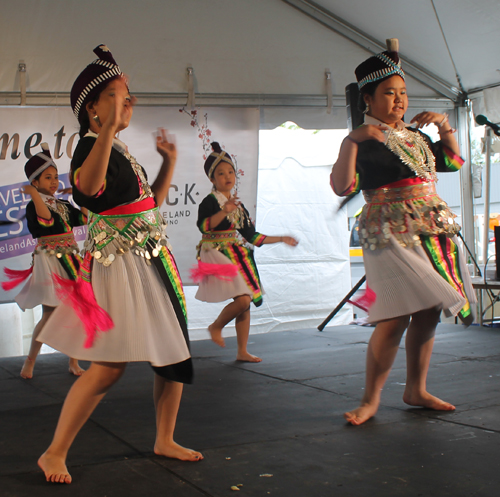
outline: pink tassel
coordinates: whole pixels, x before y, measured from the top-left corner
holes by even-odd
[[[4,268],[4,274],[12,281],[6,282],[2,282],[1,286],[2,286],[3,290],[7,291],[11,290],[27,279],[31,275],[33,270],[33,265],[29,269],[25,270],[13,270],[8,268]]]
[[[368,312],[370,307],[375,303],[376,299],[376,293],[367,285],[365,291],[357,298],[353,300],[348,300],[347,302],[355,306],[360,308],[366,312]]]
[[[84,326],[87,337],[84,344],[85,349],[92,347],[98,331],[107,332],[115,325],[107,312],[99,306],[95,298],[91,284],[79,277],[76,281],[63,278],[57,275],[53,276],[56,286],[57,294],[61,301],[69,301]]]
[[[198,283],[206,277],[209,276],[214,276],[221,280],[226,281],[230,281],[234,279],[238,273],[238,269],[235,265],[231,264],[212,264],[198,261],[198,265],[191,268],[190,273],[191,279],[196,283]]]

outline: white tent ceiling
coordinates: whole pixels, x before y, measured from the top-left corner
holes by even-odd
[[[99,43],[107,43],[124,72],[129,73],[132,91],[143,97],[142,104],[178,105],[186,102],[188,85],[186,71],[188,67],[194,67],[196,100],[197,105],[251,105],[265,107],[327,109],[325,69],[331,69],[333,106],[340,110],[325,118],[345,124],[344,87],[354,80],[353,68],[370,54],[367,48],[377,52],[387,37],[399,37],[403,63],[407,62],[408,83],[410,96],[420,98],[420,105],[448,106],[453,104],[443,96],[457,100],[455,89],[459,87],[453,62],[466,92],[500,83],[500,63],[494,53],[500,42],[500,1],[489,0],[319,0],[315,3],[305,0],[77,0],[3,0],[0,22],[0,105],[19,105],[19,61],[26,62],[27,105],[67,105],[71,84],[81,69],[95,57],[91,50]]]
[[[348,2],[336,0],[316,0],[317,4],[353,26],[358,35],[364,35],[369,39],[381,41],[390,36],[401,39],[401,53],[404,61],[413,61],[427,71],[451,86],[460,87],[456,74],[460,77],[463,88],[466,92],[472,92],[479,88],[500,84],[500,61],[491,47],[497,47],[500,42],[500,2],[496,0],[364,0],[352,0]],[[290,3],[307,6],[313,2],[295,1]],[[364,47],[370,47],[369,42],[365,42]]]

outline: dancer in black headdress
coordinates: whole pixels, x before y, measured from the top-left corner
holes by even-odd
[[[192,368],[187,331],[185,299],[176,265],[164,234],[164,221],[158,209],[165,199],[173,173],[177,155],[176,148],[163,130],[158,134],[156,146],[163,162],[156,179],[150,187],[144,170],[116,137],[117,133],[127,127],[132,117],[134,98],[130,96],[126,80],[106,46],[102,45],[93,50],[99,57],[80,74],[73,85],[71,96],[73,110],[81,125],[81,139],[75,151],[72,166],[73,195],[77,203],[89,209],[88,232],[84,262],[76,280],[67,285],[61,281],[69,295],[68,300],[56,309],[38,339],[75,357],[92,361],[91,367],[73,386],[66,397],[52,443],[38,461],[49,482],[71,483],[71,478],[66,467],[67,453],[76,435],[110,387],[122,376],[129,361],[148,361],[155,371],[154,397],[157,423],[157,432],[154,449],[156,454],[188,461],[199,461],[204,457],[198,452],[180,446],[172,439],[184,383],[192,382]]]
[[[426,378],[433,347],[435,331],[442,310],[449,315],[458,315],[467,325],[473,321],[472,304],[475,298],[465,260],[454,236],[460,229],[447,205],[436,193],[436,172],[457,171],[464,161],[459,157],[459,148],[446,115],[434,112],[421,112],[412,119],[413,128],[401,121],[409,105],[404,78],[396,45],[389,50],[371,57],[357,67],[355,71],[365,110],[365,123],[350,133],[344,141],[331,175],[332,187],[338,195],[350,195],[362,189],[366,202],[358,223],[368,286],[375,294],[375,301],[369,309],[369,321],[377,324],[368,347],[365,393],[360,406],[344,415],[352,425],[362,424],[377,413],[382,389],[392,366],[403,334],[406,329],[407,379],[403,399],[406,404],[440,410],[454,410],[455,406],[427,393]],[[432,123],[438,127],[440,141],[434,143],[418,128]]]
[[[33,262],[29,270],[19,271],[5,268],[5,272],[11,281],[1,283],[4,290],[10,290],[25,280],[29,279],[15,299],[23,311],[42,305],[42,317],[34,328],[29,352],[20,374],[23,379],[32,379],[36,360],[42,345],[36,339],[55,308],[60,302],[53,279],[54,274],[64,278],[74,278],[79,270],[81,260],[78,246],[73,235],[73,227],[84,225],[86,221],[86,214],[72,206],[69,202],[53,196],[59,190],[59,180],[57,167],[51,156],[48,143],[41,143],[42,151],[32,156],[25,165],[25,172],[30,184],[23,187],[22,192],[32,198],[26,207],[26,218],[29,231],[37,243],[33,256]],[[69,357],[69,372],[77,376],[84,373],[77,360]]]
[[[233,299],[222,311],[216,320],[208,327],[212,340],[221,347],[225,346],[221,331],[230,321],[235,320],[238,348],[236,360],[260,363],[262,359],[248,352],[247,347],[250,328],[250,302],[259,307],[262,303],[262,290],[259,276],[253,255],[253,249],[247,245],[258,246],[282,242],[291,246],[297,245],[297,240],[290,236],[266,236],[257,232],[248,212],[233,191],[236,181],[236,169],[230,155],[221,149],[220,144],[215,141],[212,145],[213,150],[204,164],[205,173],[213,185],[212,192],[200,203],[197,224],[203,236],[198,248],[198,267],[193,273],[194,280],[199,281],[199,288],[195,298],[208,302],[220,302]]]

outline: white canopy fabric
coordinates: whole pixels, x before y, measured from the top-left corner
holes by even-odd
[[[186,101],[188,88],[187,67],[194,68],[194,87],[197,105],[245,105],[265,107],[293,107],[297,116],[302,108],[320,108],[318,119],[322,127],[345,127],[344,88],[354,80],[354,67],[369,55],[367,48],[377,52],[389,37],[399,38],[402,58],[429,76],[424,84],[408,76],[409,96],[427,99],[424,106],[444,95],[427,85],[435,77],[437,87],[459,87],[455,67],[464,91],[469,92],[500,84],[500,72],[489,47],[498,47],[500,40],[500,3],[496,0],[378,0],[374,2],[363,0],[319,0],[315,3],[307,0],[114,0],[17,0],[3,3],[0,24],[0,104],[19,104],[20,75],[18,67],[20,61],[26,64],[26,86],[27,104],[65,105],[73,81],[82,68],[95,58],[92,49],[100,43],[107,44],[124,71],[130,75],[130,88],[141,97],[139,104],[178,104]],[[325,73],[327,68],[331,73],[334,113],[325,113],[327,88]],[[264,127],[273,126],[274,119],[263,117]]]
[[[403,60],[412,60],[428,72],[437,76],[451,85],[459,86],[456,75],[458,73],[464,90],[469,93],[493,84],[500,84],[500,71],[493,47],[497,47],[500,42],[500,3],[496,0],[382,0],[370,2],[363,0],[350,0],[346,2],[335,0],[318,0],[317,3],[373,38],[380,41],[390,37],[398,38],[401,44],[400,49]]]

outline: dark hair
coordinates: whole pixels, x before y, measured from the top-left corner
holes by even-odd
[[[222,151],[222,149],[219,143],[214,141],[215,142],[211,142],[211,144],[210,144],[214,152],[219,153],[223,152]]]
[[[93,105],[98,102],[101,94],[109,85],[113,81],[120,78],[120,76],[116,76],[108,80],[104,86],[98,88],[98,91],[87,100],[84,108],[82,108],[79,114],[79,119],[80,127],[79,134],[80,138],[83,138],[90,128],[90,122],[87,109],[88,103]]]
[[[40,178],[44,171],[43,171],[34,178],[32,180],[30,183],[31,185],[35,180],[39,181]]]
[[[363,96],[367,95],[373,98],[374,92],[375,94],[376,89],[382,81],[383,82],[386,78],[364,85],[360,90],[358,101],[358,109],[362,112],[364,112],[366,108],[366,103]]]

